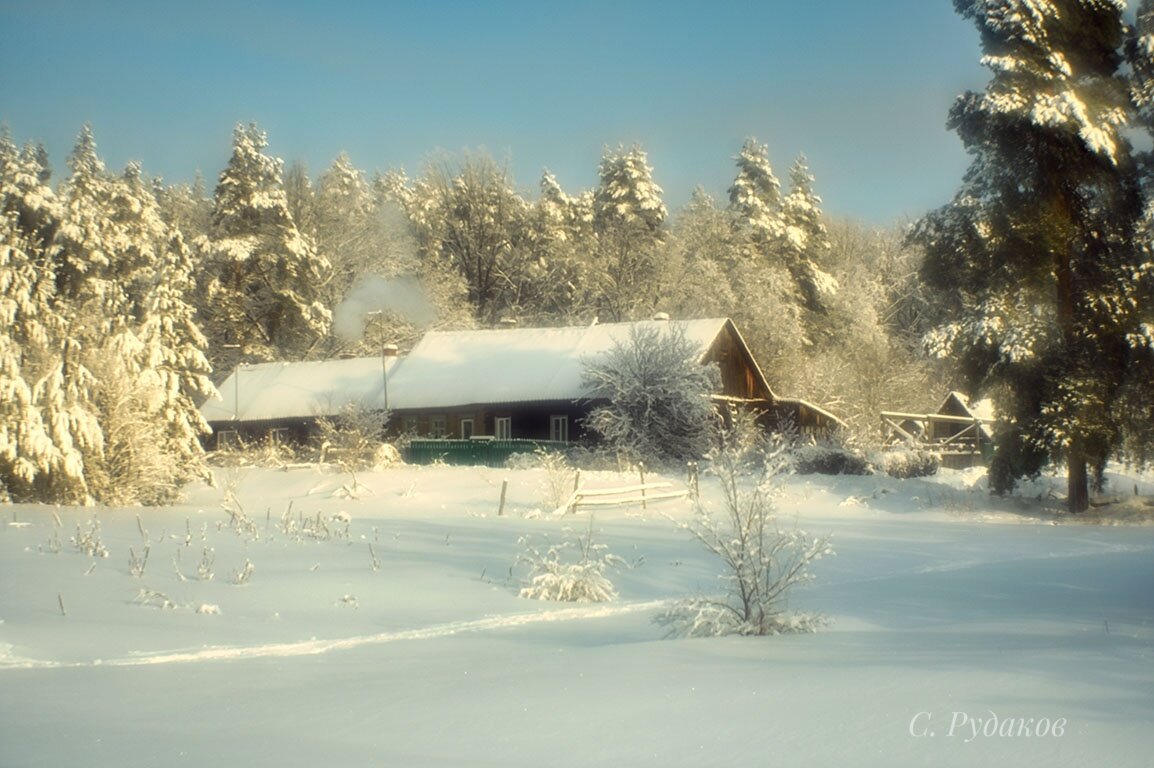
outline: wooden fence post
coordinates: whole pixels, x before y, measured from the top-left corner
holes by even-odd
[[[644,462],[639,462],[640,480],[642,488],[641,489],[641,505],[643,510],[647,509],[646,501],[645,482]]]
[[[574,470],[573,502],[568,511],[573,514],[576,514],[576,509],[580,484],[580,478],[581,472],[579,468]]]
[[[503,480],[501,489],[499,507],[498,512],[498,516],[503,516],[503,513],[505,505],[508,482],[507,478]]]

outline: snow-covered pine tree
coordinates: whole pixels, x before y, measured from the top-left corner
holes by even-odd
[[[786,368],[796,370],[801,360],[801,350],[810,343],[808,329],[803,325],[804,301],[796,281],[778,251],[785,232],[780,184],[771,167],[767,146],[750,137],[736,157],[737,175],[728,191],[729,203],[727,211],[732,224],[728,250],[731,256],[725,268],[736,299],[729,313],[740,322],[744,333],[763,361],[775,366],[784,363]]]
[[[662,189],[654,181],[646,153],[638,145],[628,149],[622,147],[604,152],[599,168],[599,183],[593,197],[593,225],[598,240],[592,278],[598,297],[598,309],[603,319],[623,320],[653,313],[659,292],[656,287],[663,274],[660,262],[667,210],[662,198]]]
[[[771,167],[767,146],[750,137],[745,142],[735,159],[738,173],[728,191],[730,211],[734,214],[736,224],[747,232],[757,251],[764,254],[771,243],[781,236],[784,224],[781,219],[781,191],[780,184]]]
[[[206,339],[197,327],[189,300],[193,294],[192,264],[180,233],[164,221],[157,202],[136,164],[130,164],[123,177],[115,181],[111,207],[116,228],[110,264],[126,299],[119,327],[104,340],[89,342],[98,352],[88,365],[96,374],[96,400],[105,437],[104,450],[99,460],[89,462],[89,481],[99,498],[109,503],[159,503],[171,500],[185,481],[205,471],[200,437],[208,431],[196,405],[215,392],[208,377],[210,370],[205,353]]]
[[[313,243],[299,231],[289,211],[282,179],[282,160],[265,155],[266,135],[255,125],[238,125],[234,132],[232,155],[215,188],[211,232],[195,244],[202,255],[203,297],[199,307],[201,325],[210,340],[210,357],[216,370],[227,370],[240,360],[300,359],[306,356],[317,340],[327,333],[332,313],[317,299],[331,269],[326,259],[316,253]]]
[[[912,238],[927,249],[924,277],[939,290],[952,318],[930,337],[933,351],[956,359],[971,394],[992,396],[1010,425],[1000,438],[990,474],[994,489],[1006,491],[1017,477],[1038,469],[1046,459],[1066,460],[1069,510],[1076,513],[1088,508],[1088,465],[1100,470],[1117,444],[1120,432],[1117,398],[1128,368],[1142,348],[1139,306],[1130,300],[1132,280],[1143,268],[1145,248],[1134,247],[1140,200],[1126,131],[1131,102],[1121,68],[1125,29],[1122,0],[955,0],[958,13],[974,22],[981,34],[985,65],[994,73],[984,92],[963,94],[954,104],[948,121],[974,159],[953,202],[927,215],[917,225]]]
[[[0,495],[21,499],[45,498],[69,501],[84,499],[83,460],[70,434],[70,421],[64,416],[51,423],[46,417],[63,413],[45,408],[45,399],[59,400],[54,387],[60,362],[60,324],[52,305],[56,289],[55,272],[44,252],[59,223],[60,204],[48,183],[49,174],[39,152],[31,145],[19,152],[5,130],[0,136],[0,320],[6,331],[0,335]]]
[[[781,215],[781,228],[776,251],[792,275],[804,300],[805,307],[811,312],[826,312],[838,289],[837,281],[820,266],[830,248],[830,241],[821,206],[821,199],[813,190],[814,178],[810,172],[804,155],[800,155],[789,169],[790,191],[782,200]]]

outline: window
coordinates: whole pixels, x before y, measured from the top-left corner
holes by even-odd
[[[446,417],[442,415],[429,416],[429,437],[436,439],[443,438],[447,435],[446,422]]]
[[[512,439],[511,430],[511,416],[495,417],[495,438],[498,440],[508,440]]]
[[[460,435],[462,439],[469,439],[473,437],[474,431],[474,420],[471,418],[462,418],[460,421]]]
[[[561,442],[568,442],[568,416],[564,415],[552,415],[550,418],[550,440]]]
[[[403,432],[407,435],[417,435],[419,427],[418,418],[415,416],[405,416],[403,419]]]
[[[238,430],[224,430],[217,433],[217,448],[223,450],[240,449],[242,444]]]
[[[280,446],[287,445],[290,441],[290,434],[288,428],[274,428],[269,430],[268,437],[269,442],[271,445]]]

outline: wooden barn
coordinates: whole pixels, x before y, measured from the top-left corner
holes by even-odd
[[[428,332],[407,356],[395,359],[367,358],[306,363],[280,363],[238,368],[219,388],[224,400],[206,404],[202,411],[218,435],[239,434],[247,438],[262,431],[300,442],[312,433],[317,417],[335,414],[348,403],[390,411],[389,431],[421,438],[466,440],[487,437],[497,440],[519,439],[576,442],[585,438],[583,419],[598,403],[590,399],[581,379],[586,364],[626,341],[636,326],[667,331],[675,325],[701,350],[698,364],[717,364],[721,374],[721,390],[714,396],[719,405],[748,407],[762,414],[768,425],[784,422],[808,434],[822,434],[843,426],[836,417],[804,401],[776,397],[732,320],[722,318],[675,322],[660,320],[555,328],[515,328]]]

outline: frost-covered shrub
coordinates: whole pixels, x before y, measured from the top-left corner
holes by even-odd
[[[769,443],[762,438],[750,416],[740,416],[731,428],[721,431],[719,445],[710,456],[709,472],[722,486],[722,508],[716,511],[699,499],[693,521],[682,526],[721,562],[725,593],[715,597],[699,597],[681,601],[656,620],[669,628],[671,634],[684,636],[761,635],[812,631],[823,622],[821,618],[789,611],[790,590],[812,579],[810,568],[815,561],[834,553],[827,537],[816,537],[798,528],[785,526],[776,515],[776,498],[790,462],[784,444],[779,440]]]
[[[871,473],[871,467],[866,458],[848,448],[830,444],[816,444],[796,447],[791,453],[792,469],[798,474],[855,475],[866,475]]]
[[[542,547],[535,544],[527,535],[518,541],[524,548],[518,563],[528,565],[530,570],[526,581],[520,592],[520,597],[542,600],[574,602],[605,602],[613,600],[618,596],[614,586],[605,574],[607,570],[626,565],[622,559],[607,552],[607,546],[593,543],[592,517],[585,534],[575,535],[570,528],[565,529],[568,536],[564,541]]]
[[[557,510],[568,502],[573,493],[576,477],[576,471],[570,464],[567,457],[564,453],[542,449],[538,449],[534,455],[537,466],[544,470],[545,477],[542,483],[543,500],[546,510]]]
[[[822,615],[793,612],[783,612],[765,615],[761,621],[749,621],[737,613],[730,604],[710,598],[692,598],[678,602],[664,614],[660,615],[656,621],[668,628],[670,635],[680,637],[717,637],[733,635],[746,636],[766,636],[796,633],[812,633],[828,624],[828,619]]]
[[[322,462],[330,460],[339,464],[348,471],[375,468],[380,460],[391,463],[389,452],[381,453],[387,414],[355,405],[347,405],[334,417],[324,417],[317,420],[322,440],[320,457]]]
[[[247,441],[238,437],[232,445],[219,448],[208,456],[208,463],[213,466],[227,468],[253,466],[272,468],[278,468],[295,461],[299,458],[294,447],[283,442],[270,438],[259,440]]]
[[[708,451],[715,413],[710,396],[717,388],[720,376],[716,367],[699,364],[701,349],[687,337],[683,327],[674,324],[665,329],[659,326],[632,326],[628,342],[617,344],[602,357],[586,364],[582,379],[591,398],[607,400],[609,404],[594,409],[585,420],[586,426],[603,437],[607,444],[628,458],[659,462],[672,460],[683,461],[699,458]]]
[[[888,475],[900,479],[905,479],[930,476],[935,475],[940,467],[940,456],[932,452],[908,449],[887,451],[878,455],[875,460],[878,467]]]

